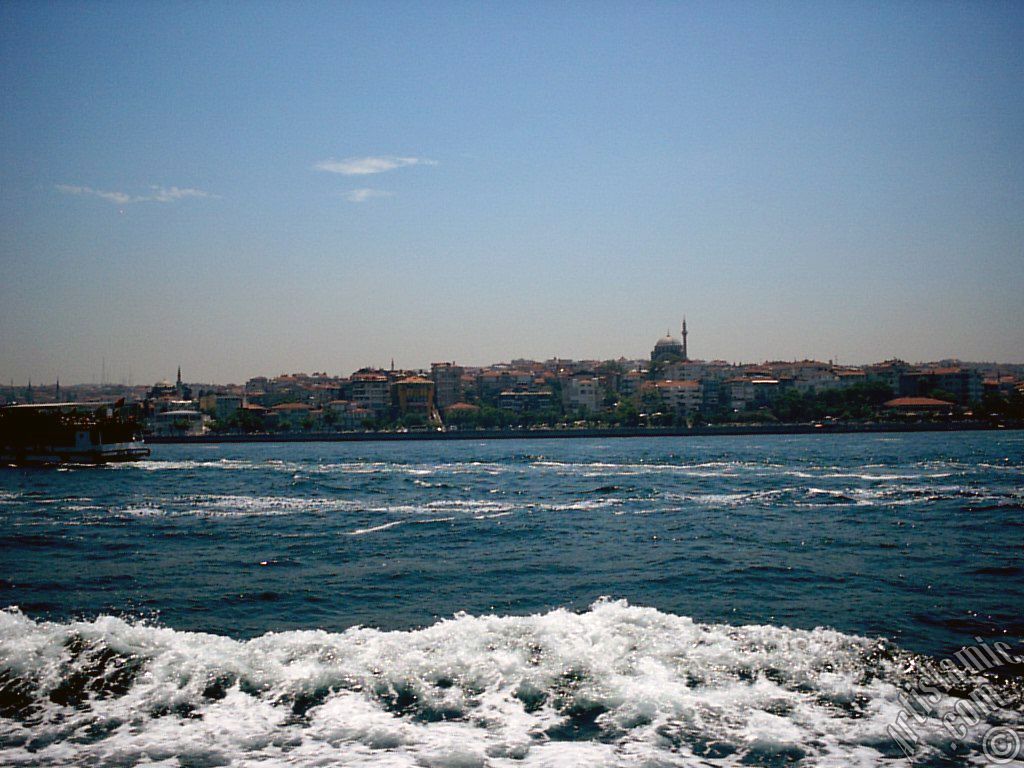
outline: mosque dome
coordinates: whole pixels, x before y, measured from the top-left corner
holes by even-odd
[[[669,331],[665,336],[657,340],[651,354],[651,360],[656,361],[663,360],[668,361],[682,359],[686,359],[684,343],[674,338]]]

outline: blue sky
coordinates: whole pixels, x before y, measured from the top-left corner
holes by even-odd
[[[189,380],[226,382],[296,370],[346,373],[364,365],[425,366],[436,359],[478,364],[521,357],[644,357],[657,337],[688,316],[691,356],[742,361],[812,357],[856,363],[889,358],[1024,361],[1024,6],[1018,3],[25,3],[5,2],[0,14],[0,381],[96,380],[105,359],[108,379],[141,382],[172,376],[178,363]]]

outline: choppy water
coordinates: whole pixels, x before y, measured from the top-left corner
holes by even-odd
[[[886,730],[900,712],[899,693],[923,658],[947,656],[964,644],[1000,640],[1021,651],[1024,625],[1024,433],[988,433],[406,443],[155,446],[151,462],[97,469],[0,471],[0,619],[0,763],[34,765],[645,765],[875,765],[907,762]],[[934,765],[985,764],[979,744],[992,724],[1022,728],[1021,703],[985,715],[957,741],[940,720],[964,691],[945,691],[919,725],[919,761]]]

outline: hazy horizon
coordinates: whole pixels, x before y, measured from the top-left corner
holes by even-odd
[[[690,357],[747,362],[812,358],[854,365],[890,359],[1024,362],[1024,6],[1017,4],[682,4],[564,3],[412,5],[410,3],[2,4],[0,16],[0,383],[91,382],[106,360],[107,380],[145,383],[173,377],[178,364],[189,381],[242,383],[251,376],[320,370],[343,376],[363,366],[422,368],[442,359],[474,366],[520,358],[644,359],[659,336],[688,317]]]

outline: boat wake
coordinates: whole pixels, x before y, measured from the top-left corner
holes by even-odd
[[[0,612],[0,762],[9,765],[219,765],[530,766],[853,765],[984,764],[979,745],[987,723],[972,726],[965,745],[955,747],[941,721],[942,701],[915,726],[921,742],[914,763],[905,757],[887,731],[903,707],[899,698],[917,658],[886,643],[820,628],[808,631],[769,626],[711,625],[618,601],[600,600],[582,614],[563,610],[523,617],[459,615],[420,630],[386,632],[360,627],[337,633],[316,630],[272,633],[247,641],[170,629],[108,616],[67,624],[36,621],[15,609]],[[1021,726],[1020,712],[1003,712],[999,722]]]

